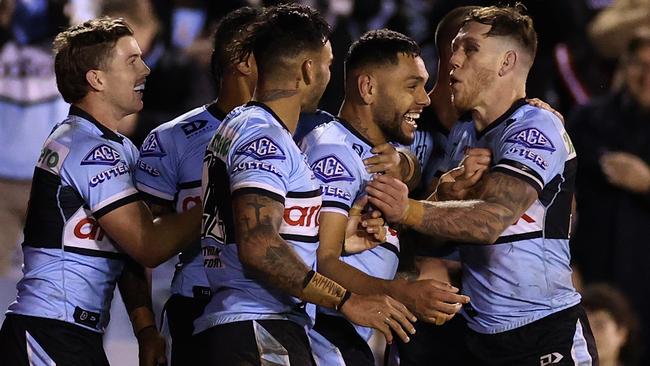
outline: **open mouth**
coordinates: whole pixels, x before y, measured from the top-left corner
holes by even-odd
[[[145,84],[143,81],[142,83],[137,85],[132,89],[135,91],[142,94],[145,89]]]
[[[450,77],[450,85],[453,85],[457,83],[460,83],[460,80],[455,77],[452,74]]]
[[[414,129],[418,127],[416,122],[420,117],[420,113],[418,112],[409,112],[404,115],[404,116],[403,120],[408,124],[414,128]]]

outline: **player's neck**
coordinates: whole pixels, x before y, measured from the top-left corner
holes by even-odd
[[[236,107],[246,103],[252,99],[253,91],[249,86],[246,79],[242,78],[237,78],[233,79],[229,78],[224,78],[222,82],[220,90],[215,103],[218,109],[224,113],[228,113]]]
[[[297,89],[280,88],[273,86],[260,83],[254,93],[252,100],[263,103],[271,109],[283,122],[292,134],[295,132],[301,109],[301,100],[302,96]]]
[[[125,114],[109,104],[99,100],[96,96],[89,94],[79,102],[73,104],[89,114],[96,119],[96,120],[107,128],[113,131],[117,131],[121,120],[129,114]]]
[[[472,109],[472,116],[477,130],[480,132],[505,113],[513,104],[517,100],[525,97],[525,84],[518,87],[494,87],[491,91],[482,93],[484,94],[483,102]]]
[[[374,147],[388,141],[379,127],[373,119],[369,106],[356,104],[345,100],[344,101],[339,112],[339,116],[346,121],[358,132],[370,142]]]
[[[429,95],[431,100],[431,105],[427,108],[432,108],[442,126],[449,130],[458,121],[459,117],[457,110],[454,107],[451,101],[451,90],[449,86],[449,78],[438,80],[438,81]]]

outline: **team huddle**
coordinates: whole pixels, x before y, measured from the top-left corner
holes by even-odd
[[[217,99],[154,128],[139,149],[117,131],[121,119],[140,111],[148,69],[131,29],[122,19],[100,18],[72,27],[57,36],[54,43],[57,86],[70,108],[69,116],[49,134],[35,168],[23,243],[24,265],[16,301],[10,305],[0,333],[0,352],[6,365],[109,365],[102,343],[115,287],[119,288],[138,340],[140,365],[167,364],[165,340],[155,325],[147,270],[179,255],[165,310],[171,336],[171,365],[376,365],[368,342],[374,330],[403,346],[417,336],[415,324],[443,325],[459,313],[467,323],[468,365],[598,365],[598,357],[589,325],[572,282],[568,241],[577,156],[561,119],[546,103],[526,99],[526,79],[536,53],[537,37],[530,18],[518,7],[466,7],[453,10],[440,22],[435,36],[440,58],[437,84],[430,93],[425,86],[430,77],[416,42],[403,34],[385,29],[366,32],[351,46],[345,58],[345,96],[337,117],[316,109],[328,83],[333,58],[329,25],[317,11],[301,5],[282,5],[261,9],[246,7],[229,13],[216,28],[211,67],[219,88]],[[427,257],[438,275],[397,276],[403,246],[428,247],[443,240],[449,251]],[[407,231],[424,239],[399,241]]]

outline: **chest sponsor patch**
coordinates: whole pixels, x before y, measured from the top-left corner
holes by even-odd
[[[510,135],[506,140],[506,142],[516,143],[528,148],[546,150],[552,152],[556,150],[555,146],[547,136],[537,128],[529,128],[527,129],[521,130]]]
[[[121,156],[119,152],[112,147],[106,144],[100,144],[93,148],[84,158],[81,163],[81,165],[106,165],[113,166],[117,164],[120,160]]]
[[[147,136],[142,145],[140,151],[142,157],[161,157],[167,155],[160,143],[159,138],[157,132],[155,132]]]
[[[328,155],[314,162],[311,167],[314,173],[322,182],[329,183],[335,181],[355,181],[350,171],[336,155]]]
[[[236,152],[237,155],[245,155],[260,160],[268,160],[273,159],[282,160],[286,159],[284,152],[277,143],[267,136],[263,136],[247,143],[240,147]]]

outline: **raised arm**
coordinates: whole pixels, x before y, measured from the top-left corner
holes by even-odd
[[[394,178],[383,176],[376,177],[367,187],[370,202],[382,210],[387,221],[403,224],[425,234],[451,240],[480,244],[493,244],[505,230],[519,219],[538,197],[538,193],[532,185],[521,179],[499,172],[490,172],[485,174],[484,181],[477,190],[475,199],[464,201],[433,202],[412,200],[408,199],[408,187]]]

